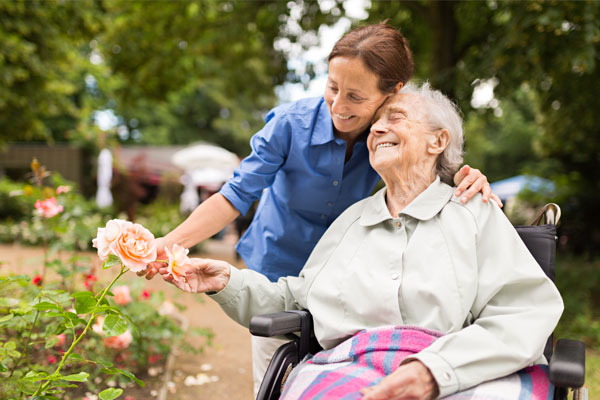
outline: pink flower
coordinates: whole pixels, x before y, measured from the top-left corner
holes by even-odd
[[[107,222],[105,228],[98,228],[97,237],[92,242],[94,247],[98,249],[99,258],[103,261],[105,261],[110,253],[110,245],[118,239],[122,234],[125,225],[131,225],[133,223],[117,219],[114,219]]]
[[[57,201],[55,197],[52,197],[42,201],[40,200],[36,200],[35,207],[38,214],[45,218],[49,218],[53,217],[59,213],[63,211],[63,206],[57,204]]]
[[[71,188],[70,186],[62,185],[57,187],[56,192],[58,194],[66,193],[70,192]]]
[[[165,246],[165,251],[168,257],[168,268],[167,266],[168,273],[172,275],[176,280],[180,279],[182,275],[184,275],[190,264],[190,260],[188,256],[189,250],[177,244],[173,244],[172,250]]]
[[[55,347],[61,347],[65,344],[66,340],[66,336],[64,333],[60,333],[62,334],[57,335],[58,342],[56,343]]]
[[[149,299],[150,297],[150,292],[147,290],[143,290],[140,296],[141,298],[145,299]]]
[[[96,321],[92,327],[93,331],[100,335],[104,335],[103,328],[104,317],[102,316],[98,316],[96,319]]]
[[[48,363],[51,364],[55,364],[58,360],[55,356],[51,355],[48,355],[47,358]]]
[[[128,348],[133,339],[131,332],[128,330],[122,334],[117,336],[108,337],[104,339],[104,344],[106,347],[121,350]]]
[[[114,299],[117,304],[124,306],[130,303],[131,301],[130,290],[128,286],[115,286],[112,291],[115,296]]]

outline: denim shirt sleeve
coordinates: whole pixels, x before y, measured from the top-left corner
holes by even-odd
[[[292,128],[285,111],[280,107],[271,111],[266,118],[267,122],[265,126],[251,138],[250,143],[252,151],[250,155],[245,158],[234,172],[234,176],[222,186],[220,192],[241,214],[245,214],[253,202],[259,198],[264,188],[268,187],[273,183],[276,174],[285,162],[288,154],[291,140]]]

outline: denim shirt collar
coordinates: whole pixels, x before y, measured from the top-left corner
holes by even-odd
[[[407,206],[401,211],[398,217],[404,215],[412,217],[418,220],[428,220],[437,215],[453,196],[454,189],[450,186],[442,182],[438,176],[430,186],[421,193]],[[386,220],[396,218],[391,216],[386,204],[386,196],[387,188],[385,187],[367,199],[360,218],[360,224],[363,226],[369,226],[377,224]]]
[[[312,134],[311,139],[311,145],[321,145],[327,143],[336,139],[333,129],[333,124],[331,116],[327,104],[323,98],[321,98],[321,103],[316,117],[317,119],[315,126],[321,127],[324,129],[315,129]]]

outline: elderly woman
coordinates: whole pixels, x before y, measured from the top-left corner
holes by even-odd
[[[387,185],[372,196],[353,205],[337,218],[318,243],[298,277],[282,278],[274,284],[256,271],[236,269],[223,261],[192,259],[193,265],[182,280],[176,282],[170,277],[165,278],[184,290],[194,292],[217,292],[210,295],[232,318],[246,326],[253,315],[295,309],[308,309],[313,314],[316,337],[324,349],[352,349],[360,344],[356,336],[375,331],[376,335],[368,336],[368,344],[385,337],[392,346],[406,334],[414,335],[418,351],[398,358],[388,354],[383,379],[375,377],[358,385],[344,384],[352,374],[334,381],[335,394],[321,398],[360,398],[362,390],[365,399],[426,399],[449,395],[507,375],[533,364],[545,363],[542,353],[545,342],[559,320],[563,307],[561,297],[552,282],[546,277],[495,202],[461,202],[449,185],[462,160],[463,135],[460,117],[454,105],[439,92],[433,90],[426,84],[420,88],[406,87],[386,101],[375,117],[367,142],[370,163]],[[323,371],[332,371],[335,365],[321,366],[319,382],[306,386],[298,373],[284,392],[284,398],[312,398],[311,387],[324,384]],[[315,356],[313,370],[330,352]],[[374,368],[374,356],[365,368]]]

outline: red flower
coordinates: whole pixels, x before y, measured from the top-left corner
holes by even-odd
[[[32,279],[32,283],[37,286],[42,286],[42,276],[38,274]]]
[[[150,292],[147,290],[143,290],[140,297],[144,299],[149,299],[150,297]]]
[[[55,364],[58,360],[55,356],[51,355],[50,354],[47,358],[48,363],[51,364]]]
[[[84,282],[85,287],[89,290],[92,290],[95,282],[97,281],[97,277],[96,276],[92,274],[87,274],[89,275],[86,275]]]
[[[161,360],[162,356],[159,354],[151,354],[148,359],[148,362],[151,364],[153,364],[160,360]]]

